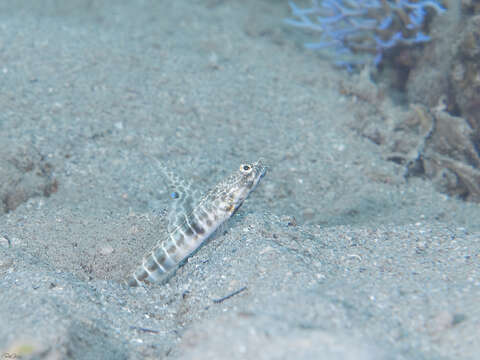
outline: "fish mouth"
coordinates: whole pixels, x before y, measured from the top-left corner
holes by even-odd
[[[253,164],[255,171],[255,175],[250,191],[254,189],[258,184],[260,181],[260,179],[264,177],[266,173],[267,169],[264,165],[262,159],[260,159],[255,163]]]
[[[261,158],[254,164],[256,168],[258,168],[259,179],[264,177],[267,171],[267,169],[265,165],[264,166],[264,162],[263,158]]]
[[[261,171],[260,178],[262,178],[266,175],[267,169],[266,167],[263,167]]]

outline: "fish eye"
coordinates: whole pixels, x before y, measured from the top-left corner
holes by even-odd
[[[244,173],[249,173],[252,169],[251,165],[247,164],[242,164],[240,167],[240,171]]]

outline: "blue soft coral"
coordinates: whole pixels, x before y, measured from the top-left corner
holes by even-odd
[[[371,59],[376,66],[380,63],[386,50],[402,44],[410,45],[429,41],[430,37],[423,32],[427,10],[431,9],[438,13],[442,13],[446,10],[436,0],[312,0],[312,7],[301,9],[293,1],[289,2],[294,19],[285,20],[287,24],[297,27],[320,33],[320,38],[318,42],[304,44],[309,49],[322,49],[329,48],[335,50],[336,64],[350,66],[363,63]]]

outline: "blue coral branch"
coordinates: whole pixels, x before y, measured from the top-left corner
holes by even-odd
[[[286,19],[285,23],[295,27],[319,33],[319,38],[317,42],[303,44],[310,49],[332,49],[337,56],[335,63],[350,67],[360,64],[365,63],[364,58],[370,59],[376,66],[382,61],[384,52],[401,44],[409,46],[430,41],[430,37],[423,32],[428,12],[430,10],[440,14],[447,10],[435,0],[312,0],[312,6],[308,8],[300,8],[292,1],[288,1],[293,19]]]

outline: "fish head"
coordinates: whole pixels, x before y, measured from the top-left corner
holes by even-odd
[[[251,163],[242,163],[239,168],[229,179],[228,184],[226,187],[225,201],[226,205],[225,209],[232,214],[236,212],[250,193],[258,184],[260,180],[266,173],[266,168],[261,158],[257,162]]]

